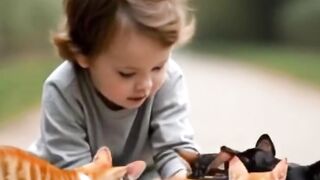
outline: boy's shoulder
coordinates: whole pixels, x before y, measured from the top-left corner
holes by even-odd
[[[73,63],[69,61],[64,61],[51,73],[45,81],[45,85],[48,84],[52,84],[58,87],[63,89],[75,83],[76,83],[76,71],[75,67]]]
[[[170,58],[168,61],[168,67],[167,74],[169,78],[179,77],[183,75],[183,72],[180,66],[174,59]]]
[[[161,94],[171,92],[172,88],[176,86],[177,82],[181,81],[183,78],[184,77],[182,69],[181,69],[179,64],[173,59],[169,59],[168,62],[167,67],[168,65],[167,70],[166,79],[163,85],[159,90],[157,94]]]

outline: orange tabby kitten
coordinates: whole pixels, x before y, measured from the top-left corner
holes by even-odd
[[[249,173],[244,165],[241,161],[236,155],[230,162],[229,165],[229,180],[285,180],[286,178],[288,165],[286,159],[280,161],[272,171],[266,172],[253,172]]]
[[[137,179],[141,174],[145,168],[145,162],[141,161],[136,161],[129,164],[125,166],[117,167],[112,167],[112,159],[110,151],[107,147],[103,147],[99,149],[94,158],[93,162],[79,168],[67,170],[60,169],[52,165],[48,162],[33,155],[23,150],[14,147],[4,146],[0,146],[0,180],[119,180],[124,178],[131,179]]]

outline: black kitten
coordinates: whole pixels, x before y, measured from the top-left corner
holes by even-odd
[[[217,157],[211,164],[209,168],[213,167],[214,168],[219,164],[223,163],[224,162],[229,162],[233,157],[234,156],[238,156],[249,172],[260,172],[271,171],[276,165],[280,160],[275,158],[275,154],[276,152],[273,143],[271,139],[268,134],[263,134],[258,139],[254,148],[248,149],[242,152],[232,149],[226,146],[222,146],[220,150],[220,152],[217,156]],[[227,167],[228,169],[228,164]]]
[[[294,164],[289,165],[287,176],[287,180],[320,180],[320,161],[317,162],[310,165],[304,166]]]
[[[268,134],[264,134],[259,137],[256,143],[255,147],[241,152],[230,148],[226,146],[222,146],[219,153],[205,154],[201,154],[194,152],[183,150],[177,150],[178,154],[184,159],[188,162],[192,170],[192,174],[188,178],[197,179],[204,179],[209,176],[214,178],[211,179],[227,179],[228,163],[234,156],[238,156],[245,166],[249,172],[260,172],[271,171],[281,159],[276,158],[276,151],[273,143],[271,139]],[[289,163],[288,171],[286,180],[320,180],[320,160],[310,165],[304,166],[292,163]],[[219,169],[219,167],[224,164],[224,169]]]
[[[218,154],[216,159],[219,159],[219,156],[223,156],[220,154],[229,154],[231,156],[223,159],[220,161],[229,161],[234,155],[238,156],[245,166],[249,172],[258,172],[271,171],[276,165],[280,160],[274,156],[276,156],[276,152],[275,148],[271,139],[267,134],[263,134],[258,140],[255,147],[242,152],[237,151],[232,149],[225,146],[221,147],[221,152]],[[289,163],[288,171],[286,180],[320,180],[320,161],[310,165],[304,166],[292,163]],[[227,157],[226,155],[223,157]]]

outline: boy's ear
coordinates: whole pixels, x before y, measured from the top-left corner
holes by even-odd
[[[272,172],[274,176],[274,177],[278,177],[276,178],[280,180],[285,180],[286,178],[288,167],[287,159],[284,159],[280,161],[275,167],[272,171]]]
[[[99,148],[93,159],[93,162],[96,162],[107,163],[108,167],[112,167],[112,157],[111,152],[109,148],[105,146],[104,146],[100,148]]]
[[[78,65],[83,68],[88,68],[89,66],[89,62],[86,56],[85,56],[81,54],[75,54],[75,60]]]
[[[235,177],[240,177],[245,175],[249,173],[248,172],[246,168],[240,159],[236,156],[234,156],[231,160],[229,164],[229,168],[228,172],[230,180],[231,179],[238,179]]]
[[[141,175],[145,169],[146,167],[146,163],[143,161],[135,161],[131,163],[130,163],[126,166],[127,168],[127,173],[128,179],[138,179]]]
[[[89,62],[87,57],[83,54],[82,54],[80,49],[73,44],[71,43],[68,44],[69,53],[72,54],[73,59],[77,64],[83,68],[88,68],[89,66]]]
[[[268,134],[264,134],[260,136],[256,143],[255,147],[258,148],[267,152],[271,152],[273,155],[274,156],[276,155],[276,151],[273,143],[271,139]]]

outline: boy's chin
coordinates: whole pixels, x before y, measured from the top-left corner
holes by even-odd
[[[145,101],[146,100],[139,102],[129,102],[122,106],[123,107],[126,109],[135,109],[141,107],[142,105]]]

